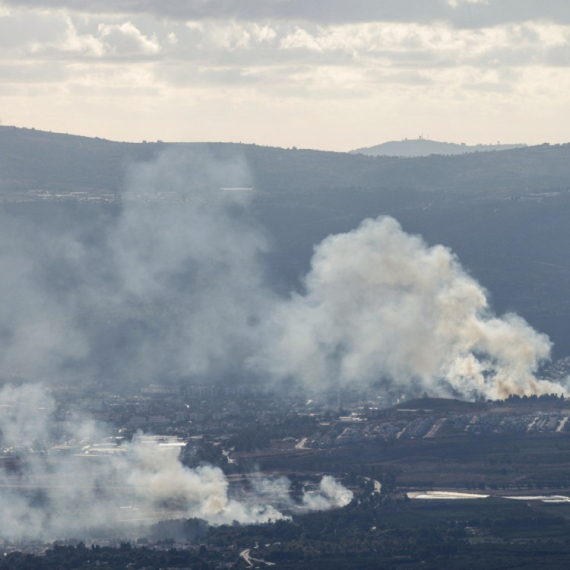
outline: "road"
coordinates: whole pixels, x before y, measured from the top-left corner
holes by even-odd
[[[269,562],[251,557],[250,553],[252,549],[245,549],[240,552],[239,556],[244,559],[244,560],[248,565],[249,568],[254,567],[254,563],[263,564],[270,566],[275,566],[275,563]]]

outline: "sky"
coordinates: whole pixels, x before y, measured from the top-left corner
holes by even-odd
[[[224,141],[341,151],[420,136],[436,140],[471,144],[568,142],[567,119],[570,109],[570,1],[561,0],[0,0],[0,116],[2,124],[127,141]]]

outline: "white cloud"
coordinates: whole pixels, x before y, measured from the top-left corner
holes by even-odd
[[[57,47],[65,52],[71,52],[90,56],[99,57],[103,56],[105,52],[105,47],[99,38],[97,38],[90,34],[80,34],[70,18],[66,16],[67,30],[62,42]],[[44,46],[37,44],[36,51],[41,51]]]
[[[202,50],[207,51],[214,49],[224,51],[251,50],[263,44],[271,44],[277,36],[277,31],[268,25],[262,25],[255,23],[248,23],[230,21],[226,22],[209,22],[205,24],[194,22],[190,22],[186,23],[186,27],[199,37],[198,47]]]
[[[570,4],[564,0],[452,0],[355,0],[351,3],[344,0],[327,0],[319,3],[302,0],[214,0],[190,2],[186,0],[171,0],[167,2],[156,0],[93,0],[89,2],[82,0],[4,0],[4,6],[46,7],[69,9],[78,12],[97,14],[145,14],[182,21],[190,20],[233,19],[247,21],[277,20],[286,21],[308,21],[322,24],[372,21],[432,23],[438,21],[446,21],[459,27],[479,27],[499,25],[511,22],[520,22],[533,19],[545,19],[570,23]]]
[[[13,50],[20,59],[30,55],[35,58],[40,57],[44,54],[50,58],[54,58],[59,54],[67,59],[71,56],[88,57],[157,55],[161,50],[161,46],[155,34],[144,34],[130,21],[123,22],[101,23],[86,26],[66,12],[51,13],[42,11],[32,12],[11,10],[11,12],[0,16],[0,58],[5,59],[10,53],[6,50]]]
[[[146,109],[150,97],[167,108],[190,101],[207,107],[223,100],[225,109],[232,110],[248,101],[263,106],[269,115],[286,106],[313,117],[309,101],[328,101],[338,114],[337,104],[367,106],[382,113],[391,106],[414,105],[403,113],[407,118],[435,104],[445,97],[447,110],[453,101],[485,109],[490,94],[504,99],[514,110],[547,97],[562,108],[567,98],[560,86],[567,84],[570,67],[570,3],[566,19],[563,4],[545,0],[541,10],[526,0],[519,0],[515,23],[503,15],[513,0],[490,0],[486,3],[457,0],[453,9],[446,0],[359,1],[353,4],[331,1],[328,22],[322,9],[308,2],[235,0],[191,3],[174,0],[168,3],[97,0],[88,4],[77,1],[29,1],[24,9],[16,0],[0,1],[0,67],[7,72],[0,77],[0,83],[10,83],[13,93],[31,93],[32,84],[43,98],[56,77],[62,84],[53,98],[90,88],[89,101],[123,110],[122,98],[143,101]],[[48,10],[30,7],[49,4],[60,9]],[[538,125],[527,127],[530,134],[542,126]],[[215,124],[220,116],[218,108],[211,124]],[[472,107],[460,116],[473,115]],[[528,112],[518,119],[527,123]],[[538,78],[547,76],[549,81],[539,83]],[[61,99],[62,108],[72,103]],[[361,22],[365,13],[372,17]]]
[[[122,24],[100,24],[98,29],[100,38],[104,43],[110,52],[116,55],[153,55],[160,52],[161,47],[155,35],[151,36],[146,36],[129,21]]]
[[[424,66],[428,65],[439,66],[443,62],[451,61],[458,67],[465,64],[476,65],[476,58],[487,53],[496,53],[500,50],[507,50],[512,53],[519,52],[525,56],[532,55],[539,58],[544,54],[546,49],[554,46],[567,45],[570,27],[543,23],[529,23],[474,30],[456,30],[444,24],[437,24],[432,26],[412,24],[372,23],[310,28],[298,26],[280,39],[280,47],[285,50],[305,50],[321,53],[340,51],[362,58],[378,55],[385,57],[394,67],[406,61],[400,55],[409,55],[408,60],[422,62]]]

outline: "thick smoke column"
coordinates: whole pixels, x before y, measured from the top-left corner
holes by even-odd
[[[495,398],[517,393],[564,392],[562,386],[538,381],[533,377],[540,362],[549,357],[550,343],[546,336],[535,331],[522,319],[511,313],[497,319],[489,310],[484,289],[462,269],[450,250],[442,246],[429,247],[418,237],[406,234],[394,219],[387,217],[366,220],[354,231],[329,237],[316,247],[310,270],[304,281],[306,291],[278,304],[267,326],[266,338],[272,339],[262,355],[252,360],[252,365],[269,371],[277,378],[291,377],[317,389],[334,386],[365,385],[380,380],[389,380],[404,392],[428,390],[432,393],[472,396],[476,393]]]
[[[514,393],[562,392],[562,386],[539,382],[534,377],[538,364],[549,356],[550,342],[515,315],[496,318],[489,311],[484,290],[464,272],[453,254],[443,246],[429,247],[419,238],[407,235],[392,218],[369,220],[352,232],[326,238],[315,250],[312,266],[304,281],[305,292],[283,300],[265,283],[262,259],[269,246],[263,231],[247,209],[256,192],[225,191],[220,188],[254,186],[244,160],[212,158],[206,153],[174,148],[151,162],[133,165],[128,174],[121,212],[96,231],[89,230],[89,221],[74,228],[46,227],[4,215],[0,221],[3,246],[0,253],[0,379],[57,382],[144,384],[171,377],[212,382],[257,373],[260,378],[292,378],[314,389],[351,385],[367,386],[379,380],[392,381],[405,393],[428,389],[431,393],[496,397]]]

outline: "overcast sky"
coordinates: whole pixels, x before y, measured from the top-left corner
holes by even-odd
[[[5,124],[122,140],[225,141],[343,150],[423,135],[435,140],[472,143],[569,142],[568,119],[570,112],[570,0],[0,0],[0,116]]]

